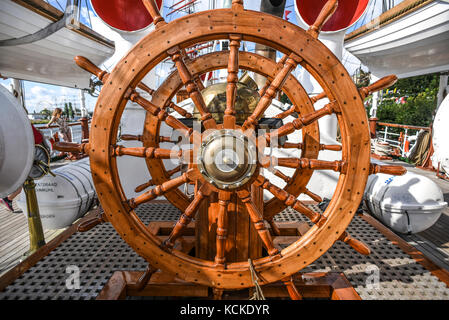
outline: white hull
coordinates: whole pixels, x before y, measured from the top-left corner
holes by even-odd
[[[449,118],[449,94],[443,101],[439,107],[434,120],[433,127],[433,141],[434,153],[431,158],[433,166],[437,170],[439,166],[440,171],[446,173],[449,177],[449,144],[448,140],[449,134],[449,126],[447,125],[447,121]]]
[[[364,63],[376,77],[381,77],[391,74],[395,74],[400,78],[404,78],[449,70],[449,3],[444,1],[433,1],[414,11],[390,23],[355,37],[348,35],[345,45],[346,49]]]

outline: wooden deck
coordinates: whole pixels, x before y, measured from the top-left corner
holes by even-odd
[[[22,261],[23,255],[29,251],[29,238],[27,218],[14,202],[14,206],[15,212],[13,213],[7,210],[4,206],[0,205],[0,276]],[[56,230],[49,230],[43,232],[47,243],[61,233],[64,229],[58,229]]]
[[[411,235],[397,234],[403,239],[415,247],[422,252],[439,266],[449,271],[449,207],[443,211],[443,213],[437,222],[431,227],[423,232]],[[408,171],[428,177],[438,185],[443,192],[444,200],[449,204],[449,181],[438,178],[435,172],[420,169],[416,168],[409,164],[402,162],[392,160],[394,161],[382,161],[386,163],[404,165]]]

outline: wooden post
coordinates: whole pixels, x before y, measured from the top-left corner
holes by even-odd
[[[80,119],[81,126],[82,130],[82,140],[88,140],[89,138],[89,129],[88,118],[86,117],[84,117]]]
[[[225,254],[226,262],[247,261],[248,258],[255,259],[262,257],[262,243],[251,221],[245,206],[237,196],[232,196],[229,202],[227,210],[228,214],[227,223],[227,238],[225,244]],[[204,201],[198,212],[197,224],[195,225],[196,235],[196,257],[203,259],[214,260],[216,255],[216,242],[218,217],[220,206],[219,200],[217,196],[211,195],[209,199]],[[252,199],[260,211],[263,212],[263,190],[259,187],[253,186],[251,192]]]
[[[378,118],[374,117],[373,118],[369,118],[369,127],[371,139],[374,139],[376,136],[377,121],[379,120]]]

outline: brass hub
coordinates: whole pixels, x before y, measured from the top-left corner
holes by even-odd
[[[202,175],[208,182],[221,189],[234,189],[239,187],[248,182],[256,170],[257,164],[257,152],[255,143],[241,132],[236,130],[222,129],[209,134],[204,140],[198,153],[198,167]]]

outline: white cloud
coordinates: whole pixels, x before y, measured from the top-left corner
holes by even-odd
[[[79,90],[77,89],[69,88],[65,87],[61,87],[60,92],[63,95],[77,95],[79,94]]]
[[[50,95],[55,93],[55,90],[53,90],[40,86],[33,86],[30,91],[33,95],[40,96]]]

